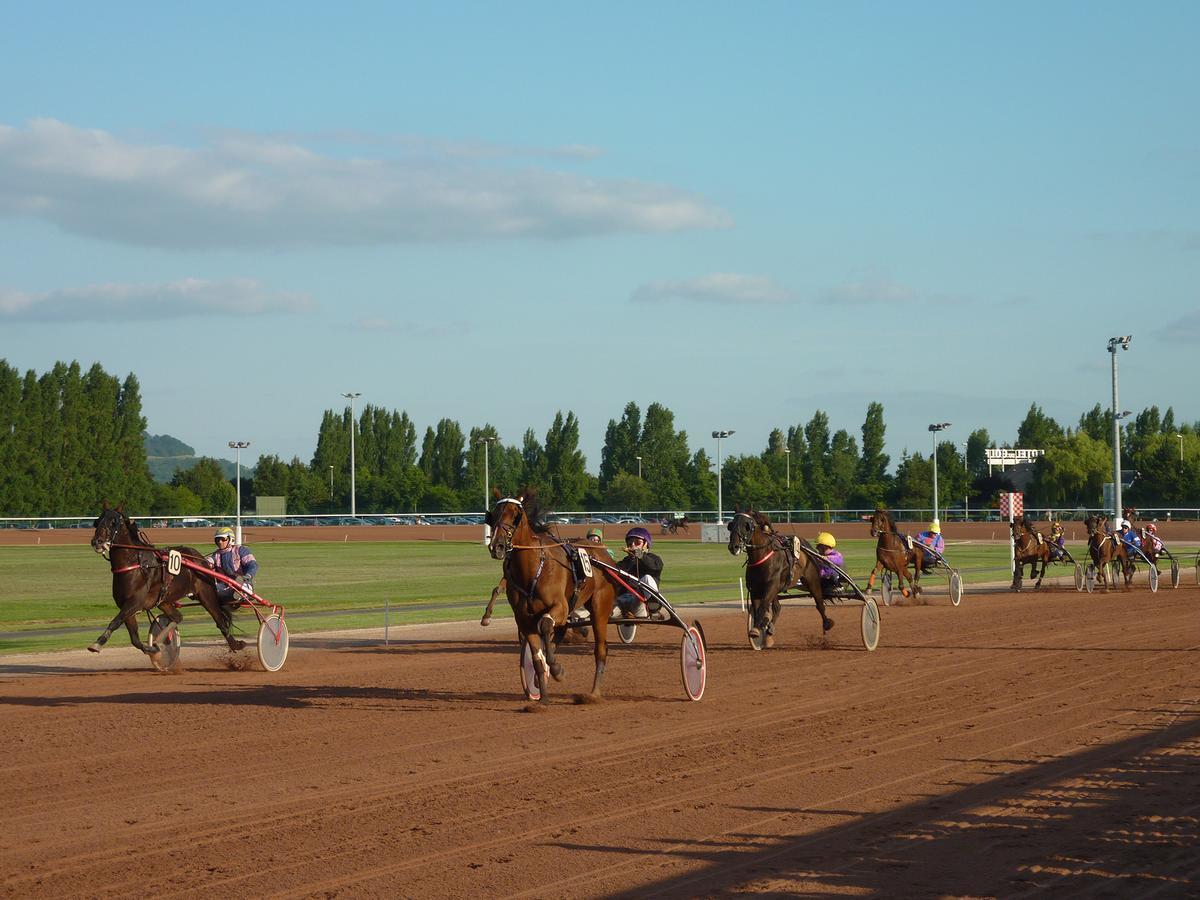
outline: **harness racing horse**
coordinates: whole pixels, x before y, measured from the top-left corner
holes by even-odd
[[[919,579],[926,562],[926,554],[923,546],[898,533],[891,515],[886,509],[878,508],[871,517],[870,535],[877,538],[876,563],[868,579],[867,592],[872,589],[877,574],[886,569],[896,574],[902,596],[910,597],[910,590],[903,586],[906,579],[913,596],[920,592]],[[913,575],[908,574],[909,565],[913,568]]]
[[[493,531],[488,550],[493,558],[502,560],[505,591],[516,621],[520,643],[529,645],[541,702],[547,702],[548,679],[561,680],[563,669],[556,659],[556,646],[566,630],[567,618],[574,609],[589,605],[593,622],[595,670],[591,696],[599,699],[607,654],[607,623],[612,615],[616,593],[607,576],[593,572],[588,578],[577,567],[579,554],[591,555],[592,551],[606,552],[601,545],[574,545],[555,539],[541,520],[541,512],[535,491],[527,486],[514,497],[504,497],[494,488],[495,505],[486,518]]]
[[[1049,562],[1052,546],[1051,542],[1043,537],[1025,520],[1010,522],[1014,556],[1013,579],[1010,590],[1016,592],[1021,592],[1025,565],[1030,565],[1030,578],[1038,577],[1033,588],[1040,588]]]
[[[1134,569],[1127,549],[1118,535],[1107,533],[1107,517],[1092,514],[1085,521],[1089,536],[1088,545],[1090,555],[1106,591],[1110,590],[1109,573],[1110,564],[1120,563],[1123,576],[1125,590],[1130,590]]]
[[[110,509],[105,501],[102,513],[94,523],[95,531],[90,543],[94,551],[108,559],[113,576],[112,595],[120,611],[96,641],[87,648],[98,653],[121,622],[125,623],[133,646],[149,655],[157,654],[162,648],[144,645],[140,639],[137,615],[157,607],[177,626],[183,620],[177,605],[188,596],[194,596],[211,616],[232,651],[242,650],[246,644],[230,635],[231,614],[220,602],[213,581],[185,566],[174,574],[169,571],[168,551],[176,551],[184,557],[205,565],[203,555],[191,547],[156,548],[124,513],[122,504]]]
[[[835,625],[825,612],[825,595],[818,566],[807,553],[794,551],[791,541],[773,530],[767,517],[759,511],[737,509],[727,527],[730,533],[728,548],[731,554],[747,553],[746,582],[752,605],[752,623],[748,635],[755,640],[765,634],[764,647],[774,646],[774,628],[781,609],[779,595],[801,580],[812,595],[822,620],[823,631],[829,631]]]

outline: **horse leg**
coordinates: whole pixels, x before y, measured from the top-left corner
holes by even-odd
[[[214,587],[206,582],[197,581],[191,585],[193,593],[213,620],[225,640],[230,651],[236,652],[245,649],[245,642],[234,638],[231,633],[232,614],[224,609]]]
[[[602,622],[606,622],[611,618],[614,598],[610,593],[607,597],[600,598],[593,594],[592,609],[593,622],[597,623],[593,629],[594,633],[594,652],[595,668],[591,696],[598,699],[601,695],[601,685],[606,666],[607,650],[607,627],[597,624]]]
[[[480,626],[488,626],[492,617],[494,604],[500,592],[500,586],[498,585],[492,589],[490,598],[480,622]]]
[[[529,632],[525,637],[529,646],[534,668],[536,682],[541,695],[539,702],[543,704],[548,704],[548,691],[550,675],[545,651],[540,631]]]
[[[883,570],[883,562],[877,558],[877,562],[871,572],[868,580],[867,587],[868,592],[872,590],[876,576]]]
[[[769,649],[775,646],[775,625],[781,612],[781,603],[777,594],[772,597],[769,609],[769,613],[770,617],[767,625],[764,646]]]
[[[1035,583],[1035,590],[1040,588],[1046,571],[1047,563],[1047,555],[1043,555],[1040,561],[1041,564],[1037,579]],[[1037,564],[1036,560],[1033,568],[1037,568]],[[1034,572],[1031,569],[1031,578]]]
[[[94,643],[88,646],[88,651],[98,653],[107,642],[120,623],[124,622],[129,633],[132,646],[147,654],[158,653],[160,648],[144,646],[140,639],[137,615],[140,611],[140,602],[132,601],[125,604]]]
[[[563,667],[556,659],[556,645],[554,640],[556,628],[553,616],[549,613],[545,613],[539,621],[538,630],[545,650],[550,673],[556,681],[561,681],[563,676]]]

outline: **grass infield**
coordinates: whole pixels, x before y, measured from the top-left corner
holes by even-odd
[[[260,595],[285,606],[292,635],[339,629],[382,627],[386,604],[391,624],[477,619],[500,575],[500,566],[479,543],[427,542],[363,543],[316,542],[251,545],[262,568],[254,583]],[[86,546],[0,547],[0,653],[82,648],[93,640],[116,612],[108,564]],[[665,563],[664,593],[675,602],[683,604],[736,600],[745,556],[731,557],[725,546],[676,540],[659,548]],[[1008,579],[1007,544],[951,544],[947,548],[948,559],[961,571],[966,584]],[[848,572],[864,587],[874,560],[874,541],[846,540],[838,546],[846,556]],[[216,638],[219,633],[201,608],[185,608],[184,629],[188,639]],[[252,613],[243,610],[235,620],[251,636],[257,631]],[[496,603],[496,619],[510,617],[509,607],[502,597]],[[1069,567],[1051,567],[1048,574],[1071,575]],[[122,644],[128,640],[122,628],[111,640]],[[1084,548],[1071,548],[1077,558],[1085,557]],[[944,585],[945,579],[935,577],[933,586]],[[609,545],[619,555],[620,546]]]

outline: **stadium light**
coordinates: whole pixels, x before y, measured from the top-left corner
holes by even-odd
[[[356,517],[355,463],[355,434],[356,426],[354,410],[354,400],[361,396],[361,392],[342,393],[343,397],[349,399],[351,415],[350,426],[350,456],[351,490],[350,494],[351,504],[351,518]]]
[[[241,509],[240,476],[240,460],[241,450],[249,447],[251,442],[245,441],[229,441],[228,446],[232,449],[236,449],[236,505],[235,518],[236,522],[235,535],[235,540],[239,546],[242,542]]]
[[[1110,338],[1107,344],[1107,349],[1111,356],[1113,435],[1114,509],[1114,517],[1121,517],[1123,508],[1121,480],[1120,445],[1120,427],[1119,422],[1128,412],[1118,415],[1118,395],[1117,348],[1128,350],[1133,336],[1127,335]]]
[[[787,499],[787,521],[790,525],[791,492],[790,491],[790,463],[791,447],[784,447],[783,451],[785,455],[786,465],[786,477]]]
[[[936,451],[937,445],[937,433],[950,427],[952,423],[948,422],[929,424],[928,429],[931,433],[933,446],[933,519],[940,521],[938,511],[938,476]]]
[[[712,431],[712,437],[717,440],[717,466],[718,488],[718,516],[717,525],[723,524],[722,487],[721,458],[721,440],[729,437],[736,432],[732,429],[727,430],[716,430]]]
[[[498,439],[494,436],[484,436],[476,439],[476,444],[482,444],[484,449],[485,466],[484,469],[484,508],[485,516],[489,512],[490,506],[489,484],[490,480],[489,467],[489,446]],[[484,527],[484,543],[490,543],[490,527],[485,520]]]

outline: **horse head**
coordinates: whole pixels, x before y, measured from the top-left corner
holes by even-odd
[[[524,495],[519,493],[517,497],[503,497],[495,487],[493,491],[495,502],[485,517],[485,522],[491,529],[491,536],[488,546],[490,555],[496,559],[504,559],[513,548],[514,536],[523,519],[527,519],[524,504]]]
[[[881,507],[876,509],[871,518],[870,537],[877,537],[881,534],[888,534],[895,531],[895,527],[890,515],[886,509]]]
[[[729,552],[734,555],[744,551],[748,552],[753,545],[753,534],[760,531],[765,534],[770,534],[772,530],[769,519],[763,514],[751,509],[743,510],[735,507],[735,514],[726,527],[731,532],[728,544]]]
[[[104,501],[102,512],[93,524],[95,531],[90,543],[95,552],[107,557],[112,546],[117,540],[119,534],[124,527],[131,533],[133,529],[123,510],[123,503],[114,508],[109,507],[107,501]]]

